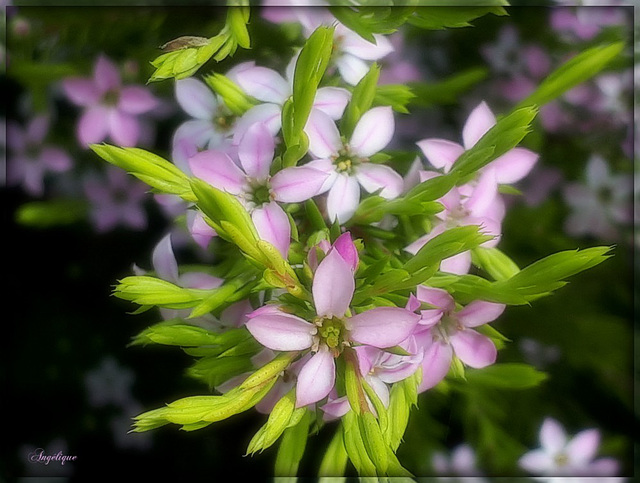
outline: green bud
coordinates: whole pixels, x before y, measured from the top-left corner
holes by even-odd
[[[214,73],[205,77],[204,80],[212,89],[222,97],[226,106],[235,114],[239,116],[243,114],[255,105],[255,101],[246,94],[243,90],[227,77],[218,73]]]
[[[193,307],[199,303],[208,291],[182,288],[162,279],[148,276],[130,276],[121,280],[114,290],[114,295],[118,298],[126,300],[144,306],[157,306],[172,309],[181,309]]]
[[[478,247],[472,250],[472,258],[475,265],[483,269],[496,280],[506,280],[517,274],[520,270],[516,263],[509,257],[497,248],[492,248]]]
[[[261,367],[245,380],[239,387],[243,389],[253,388],[262,384],[271,379],[276,379],[278,375],[288,367],[293,359],[297,356],[297,352],[286,352],[278,355],[275,359]]]
[[[388,467],[388,448],[384,440],[380,426],[375,416],[369,412],[365,412],[359,416],[358,421],[362,437],[367,453],[374,464],[378,474],[386,474]]]

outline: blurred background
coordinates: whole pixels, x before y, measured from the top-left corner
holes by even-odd
[[[130,314],[136,308],[110,295],[117,280],[133,273],[133,265],[150,270],[152,249],[165,234],[172,233],[179,262],[206,262],[208,254],[194,246],[174,221],[176,207],[168,200],[152,196],[132,178],[116,173],[76,139],[82,110],[68,98],[60,82],[69,77],[89,77],[101,54],[118,68],[122,84],[145,86],[161,44],[184,35],[214,36],[224,23],[224,11],[217,7],[40,7],[15,4],[6,10],[2,114],[6,170],[2,192],[6,263],[4,331],[8,331],[0,371],[4,389],[1,402],[6,418],[0,464],[1,481],[35,477],[85,481],[95,476],[168,477],[213,477],[228,472],[238,479],[271,476],[275,450],[245,458],[246,445],[265,418],[251,411],[192,434],[169,427],[142,434],[128,433],[132,416],[185,396],[206,393],[207,389],[184,374],[192,359],[177,349],[162,347],[126,347],[133,336],[159,319],[157,313]],[[494,326],[509,339],[498,360],[530,363],[549,376],[539,388],[525,390],[477,388],[473,391],[435,390],[422,393],[399,452],[400,461],[417,476],[438,475],[434,454],[449,455],[465,442],[477,453],[476,473],[491,476],[525,476],[516,464],[519,456],[538,446],[538,431],[545,417],[555,417],[570,435],[591,427],[602,432],[598,454],[618,460],[622,475],[632,476],[638,419],[634,404],[634,341],[638,334],[634,310],[635,231],[634,226],[634,126],[634,64],[633,7],[623,6],[573,8],[550,3],[543,7],[512,7],[507,17],[488,15],[473,22],[474,27],[442,31],[406,30],[392,37],[397,50],[381,62],[389,83],[423,82],[448,95],[426,97],[410,107],[411,115],[397,115],[396,149],[415,150],[415,141],[437,136],[459,142],[464,120],[482,99],[498,114],[505,113],[566,59],[592,45],[624,39],[625,54],[605,72],[544,107],[524,145],[541,154],[535,170],[513,190],[503,194],[508,205],[500,248],[522,266],[560,250],[610,244],[614,256],[599,266],[572,278],[565,288],[529,306],[510,307]],[[213,70],[224,72],[237,63],[249,59],[282,71],[299,34],[295,28],[268,23],[256,8],[249,27],[254,47],[218,64],[207,64],[197,75]],[[146,85],[159,103],[140,116],[136,145],[170,159],[172,134],[188,117],[175,100],[172,81]],[[331,431],[310,438],[300,474],[312,476]],[[64,465],[32,463],[30,456],[40,448],[47,454],[76,455],[77,459]]]

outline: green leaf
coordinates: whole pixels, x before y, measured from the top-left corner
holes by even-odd
[[[281,477],[284,476],[295,476],[297,472],[299,464],[304,454],[305,449],[312,417],[312,412],[306,411],[298,424],[285,430],[277,453],[275,465],[275,476]]]
[[[423,107],[429,107],[433,105],[437,105],[456,104],[459,100],[460,96],[480,82],[487,78],[489,73],[489,69],[482,67],[475,67],[455,74],[438,82],[431,83],[423,82],[410,82],[407,84],[415,96],[411,100],[411,105]]]
[[[254,368],[248,356],[240,356],[216,357],[204,357],[193,364],[187,371],[188,376],[205,382],[208,386],[211,389],[227,381],[233,377],[249,371]]]
[[[466,373],[467,383],[473,385],[494,387],[504,389],[510,389],[519,390],[532,388],[537,386],[547,379],[547,374],[538,370],[531,366],[523,363],[498,363],[482,369],[475,369],[467,368]]]
[[[54,199],[52,200],[27,202],[19,206],[15,215],[16,222],[22,225],[39,228],[48,228],[56,226],[72,224],[85,219],[88,213],[89,206],[86,201],[73,199]]]
[[[409,18],[409,23],[420,28],[432,30],[438,30],[450,28],[455,28],[468,27],[472,26],[471,21],[488,14],[493,14],[499,16],[507,15],[506,11],[503,7],[497,6],[458,6],[450,8],[421,6],[416,9],[414,15]]]
[[[611,44],[595,46],[578,54],[553,72],[541,82],[537,89],[517,104],[516,109],[532,105],[541,106],[558,97],[572,88],[596,75],[621,53],[624,47],[623,41]]]
[[[404,24],[412,13],[415,7],[411,6],[396,6],[392,7],[380,6],[331,6],[329,8],[332,14],[345,26],[359,35],[366,40],[372,43],[376,43],[375,38],[373,34],[390,34],[396,31],[400,26]]]
[[[505,280],[510,278],[517,274],[520,270],[516,263],[499,249],[494,247],[492,248],[478,247],[472,250],[472,260],[473,264],[484,270],[496,280]]]
[[[336,483],[337,477],[341,476],[345,473],[348,460],[348,455],[344,446],[343,437],[343,430],[342,425],[340,425],[328,446],[320,464],[318,475],[321,477],[327,477],[334,483]],[[324,478],[320,478],[321,482]]]
[[[407,107],[417,96],[412,91],[410,86],[402,84],[386,84],[377,87],[373,103],[378,106],[391,106],[396,111],[405,114],[409,113]]]
[[[354,88],[350,100],[345,109],[344,114],[340,122],[340,129],[342,134],[349,139],[359,119],[366,111],[370,109],[376,96],[378,79],[379,79],[380,67],[377,63],[373,63],[365,75]]]

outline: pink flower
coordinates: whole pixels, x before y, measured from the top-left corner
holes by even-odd
[[[41,115],[34,118],[27,124],[26,129],[21,128],[17,123],[9,122],[6,129],[7,143],[9,150],[7,173],[7,182],[11,185],[21,184],[28,193],[34,196],[42,196],[44,192],[44,177],[48,172],[53,173],[63,172],[71,168],[72,162],[67,153],[58,147],[43,144],[49,129],[50,121],[49,116]]]
[[[472,448],[467,444],[460,444],[453,449],[450,455],[440,452],[434,453],[432,457],[432,465],[436,473],[440,475],[450,475],[476,477],[481,473],[476,464],[476,456]],[[473,478],[474,483],[482,483],[486,480],[479,478]],[[465,481],[463,477],[459,480]]]
[[[239,167],[225,152],[213,150],[200,152],[188,160],[192,173],[217,188],[237,196],[249,211],[260,237],[274,245],[286,260],[288,254],[291,230],[289,218],[277,202],[294,203],[307,200],[318,193],[328,175],[311,167],[293,167],[284,169],[271,176],[270,171],[275,149],[275,141],[266,126],[260,122],[249,127],[238,148]]]
[[[83,182],[84,193],[91,205],[90,217],[97,231],[104,232],[114,229],[119,224],[135,230],[141,230],[147,227],[147,217],[143,205],[147,195],[147,186],[128,176],[126,172],[114,167],[107,167],[106,178],[93,175],[87,176]]]
[[[497,350],[491,339],[472,329],[492,321],[499,317],[505,309],[505,305],[478,300],[472,302],[460,310],[456,309],[455,301],[446,290],[419,285],[417,289],[416,297],[410,300],[409,309],[418,309],[423,302],[433,308],[421,309],[421,320],[414,333],[418,346],[424,350],[422,362],[422,381],[418,391],[424,391],[434,386],[444,378],[449,370],[454,355],[465,364],[473,368],[481,368],[495,363]]]
[[[139,140],[141,133],[141,125],[137,117],[154,109],[158,104],[158,100],[145,88],[141,86],[122,86],[120,74],[116,66],[102,54],[97,60],[94,69],[92,78],[81,78],[75,77],[64,80],[62,86],[66,95],[72,103],[85,108],[77,127],[77,138],[83,146],[104,141],[108,136],[116,143],[122,146],[135,146]]]
[[[313,300],[317,316],[310,322],[292,314],[283,311],[280,307],[273,305],[264,306],[252,313],[246,325],[251,334],[265,347],[278,351],[306,351],[310,349],[313,354],[300,370],[296,384],[297,407],[302,407],[319,401],[326,397],[335,385],[335,358],[340,356],[343,350],[355,343],[376,348],[388,348],[399,344],[409,336],[418,322],[419,316],[403,308],[391,307],[379,307],[351,316],[347,315],[355,287],[353,272],[338,250],[330,250],[316,270],[312,285]]]
[[[541,426],[539,436],[540,448],[528,452],[519,459],[519,466],[530,473],[542,476],[580,476],[595,477],[614,476],[619,472],[619,464],[614,458],[601,458],[595,459],[600,442],[600,432],[596,429],[587,429],[576,434],[573,438],[569,439],[563,427],[555,420],[551,418],[546,418]]]
[[[227,76],[238,85],[249,95],[262,102],[247,111],[238,121],[234,131],[234,142],[237,143],[245,133],[248,127],[257,122],[264,123],[274,137],[278,133],[281,127],[281,115],[282,107],[288,98],[292,95],[294,70],[298,55],[295,55],[289,63],[284,77],[274,70],[264,67],[256,66],[254,62],[245,62],[237,65],[228,72]],[[344,88],[334,87],[320,87],[316,92],[313,108],[322,111],[334,120],[340,119],[350,98],[350,92]]]
[[[364,113],[356,125],[348,143],[343,143],[335,122],[324,113],[317,110],[311,112],[305,130],[309,140],[309,151],[315,159],[305,165],[323,171],[329,175],[320,192],[328,191],[327,209],[330,220],[344,223],[352,217],[358,206],[360,198],[360,185],[369,193],[381,190],[379,195],[387,199],[393,199],[403,191],[404,185],[402,177],[388,166],[369,162],[369,157],[386,147],[393,137],[394,129],[394,120],[391,107],[383,106],[373,108]]]

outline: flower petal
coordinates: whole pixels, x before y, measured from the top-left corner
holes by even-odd
[[[359,203],[360,195],[360,190],[357,178],[348,176],[344,174],[340,174],[336,176],[327,196],[327,211],[331,222],[337,220],[341,224],[349,220],[356,211]]]
[[[212,90],[203,82],[195,78],[186,78],[175,81],[175,96],[178,103],[187,114],[194,118],[211,121],[218,107],[218,103]]]
[[[179,284],[181,287],[197,289],[208,290],[220,287],[225,280],[203,272],[186,272],[179,277]]]
[[[496,124],[496,119],[492,112],[489,108],[487,104],[483,101],[471,112],[464,126],[462,135],[463,139],[463,145],[467,150],[474,146],[479,139],[492,127]]]
[[[349,266],[337,251],[331,250],[319,265],[315,273],[312,286],[312,292],[317,314],[323,317],[329,317],[333,316],[342,317],[348,308],[352,298],[355,288],[354,276]]]
[[[342,145],[340,134],[336,125],[329,115],[320,110],[312,109],[311,111],[304,130],[308,137],[309,143],[309,152],[317,158],[328,158],[338,153]]]
[[[350,330],[351,339],[357,342],[379,348],[385,348],[394,346],[405,340],[410,335],[420,319],[420,316],[403,308],[393,307],[378,307],[358,314],[348,319]]]
[[[495,320],[504,312],[506,305],[479,300],[475,300],[458,312],[456,314],[456,318],[466,327],[476,327]]]
[[[355,127],[349,143],[351,150],[356,154],[363,157],[368,157],[378,152],[388,145],[394,135],[395,123],[392,108],[389,106],[379,106],[369,110],[362,115]]]
[[[300,371],[298,378],[296,389],[296,408],[303,407],[321,400],[329,394],[335,383],[335,364],[333,356],[326,348],[321,348],[303,367]]]
[[[81,78],[67,78],[62,83],[62,89],[69,100],[74,104],[80,106],[89,106],[98,103],[101,96],[101,92],[96,85],[91,79]]]
[[[56,172],[63,172],[72,167],[72,160],[66,152],[58,148],[50,146],[45,146],[42,150],[40,158],[44,166],[51,171]]]
[[[517,182],[526,176],[531,170],[539,158],[539,155],[527,149],[518,147],[510,150],[490,163],[488,167],[494,171],[497,183],[502,184],[509,184]]]
[[[309,199],[321,192],[325,182],[329,176],[328,173],[306,166],[286,168],[275,174],[270,180],[270,185],[275,195],[275,199],[280,202],[293,203],[301,202]]]
[[[136,115],[145,113],[150,111],[159,105],[158,99],[148,90],[141,86],[126,86],[121,89],[117,107],[124,112]]]
[[[432,166],[439,169],[444,169],[445,173],[449,171],[455,162],[465,150],[464,147],[457,143],[442,139],[437,139],[425,139],[416,143]]]
[[[188,230],[196,243],[203,249],[207,248],[212,238],[217,235],[216,231],[206,222],[203,215],[200,211],[188,210],[186,214]]]
[[[315,99],[312,107],[320,110],[327,114],[331,119],[336,120],[341,119],[347,104],[349,102],[351,95],[349,91],[343,88],[333,87],[322,87],[317,90]]]
[[[538,475],[548,474],[549,471],[554,469],[555,464],[552,455],[541,449],[537,449],[525,453],[518,461],[519,466],[530,473]]]
[[[291,351],[307,349],[313,344],[313,337],[317,329],[314,325],[296,316],[278,310],[279,313],[267,313],[259,315],[249,319],[245,325],[254,338],[261,344],[270,349],[281,351]]]
[[[346,53],[335,60],[335,64],[341,76],[346,83],[355,86],[368,72],[369,68],[366,62],[355,56]]]
[[[111,137],[116,144],[127,147],[134,146],[138,141],[140,133],[140,125],[137,119],[133,116],[114,108],[110,113],[109,118],[109,128]]]
[[[251,108],[241,117],[235,122],[233,130],[233,143],[238,145],[249,127],[256,123],[263,123],[268,129],[272,136],[276,136],[280,130],[281,126],[281,107],[273,103],[259,104]]]
[[[404,182],[401,176],[391,168],[389,166],[370,163],[365,163],[357,166],[355,173],[356,178],[360,184],[367,192],[371,193],[381,189],[380,196],[386,199],[392,199],[397,197],[402,193],[404,186]]]
[[[554,454],[563,450],[567,441],[567,437],[564,429],[555,419],[547,417],[541,426],[539,437],[541,446],[547,453]]]
[[[418,389],[419,392],[423,392],[435,386],[444,379],[450,368],[453,355],[452,349],[450,345],[443,342],[437,341],[429,345],[425,350],[422,362],[422,380]]]
[[[253,210],[251,216],[260,237],[262,239],[272,244],[280,253],[285,260],[288,258],[288,254],[291,238],[291,227],[288,216],[280,206],[276,202],[271,202]]]
[[[93,76],[94,82],[101,94],[111,90],[115,90],[119,88],[121,83],[120,73],[116,65],[104,55],[100,55],[94,67]]]
[[[419,285],[416,291],[416,295],[419,300],[443,311],[452,311],[455,307],[455,302],[449,292],[443,289],[428,287],[424,285]]]
[[[87,145],[103,141],[106,137],[109,131],[109,110],[101,106],[95,106],[87,109],[82,115],[78,123],[77,130],[78,139],[82,145],[88,146]]]
[[[498,195],[498,187],[494,172],[491,170],[485,171],[481,174],[477,184],[474,188],[472,194],[464,203],[464,208],[469,211],[471,216],[476,217],[482,217],[491,206]]]
[[[485,367],[494,363],[497,356],[497,350],[493,342],[487,337],[471,329],[468,329],[459,331],[450,337],[450,342],[458,358],[467,365],[474,368],[480,368]]]
[[[600,432],[596,429],[589,429],[581,431],[577,434],[567,443],[565,451],[571,463],[581,467],[585,466],[596,456],[600,443]]]
[[[389,54],[395,49],[386,36],[374,33],[375,43],[370,42],[355,33],[345,28],[341,29],[339,27],[335,33],[344,33],[343,39],[341,40],[340,47],[342,51],[363,60],[377,60]]]
[[[359,262],[359,257],[358,252],[353,242],[350,232],[345,232],[338,237],[334,242],[333,247],[341,256],[354,272],[356,270]]]
[[[232,194],[237,195],[243,192],[243,187],[246,177],[245,175],[229,157],[228,155],[219,151],[211,150],[198,153],[189,159],[189,165],[192,172],[195,176],[207,182],[218,189],[224,190]]]
[[[152,264],[158,276],[163,279],[170,282],[177,283],[179,275],[178,266],[172,247],[170,233],[161,239],[153,250],[152,257]]]
[[[270,103],[281,104],[291,95],[291,90],[286,80],[277,72],[271,69],[259,66],[248,66],[248,67],[235,72],[232,79],[249,95],[261,101]]]
[[[442,260],[440,264],[439,270],[442,272],[450,273],[458,275],[463,275],[468,273],[471,267],[472,260],[470,251],[466,251]]]
[[[268,177],[275,150],[275,142],[273,137],[266,126],[261,123],[256,123],[249,127],[240,142],[238,150],[238,155],[241,165],[248,176],[255,179],[263,180]]]

